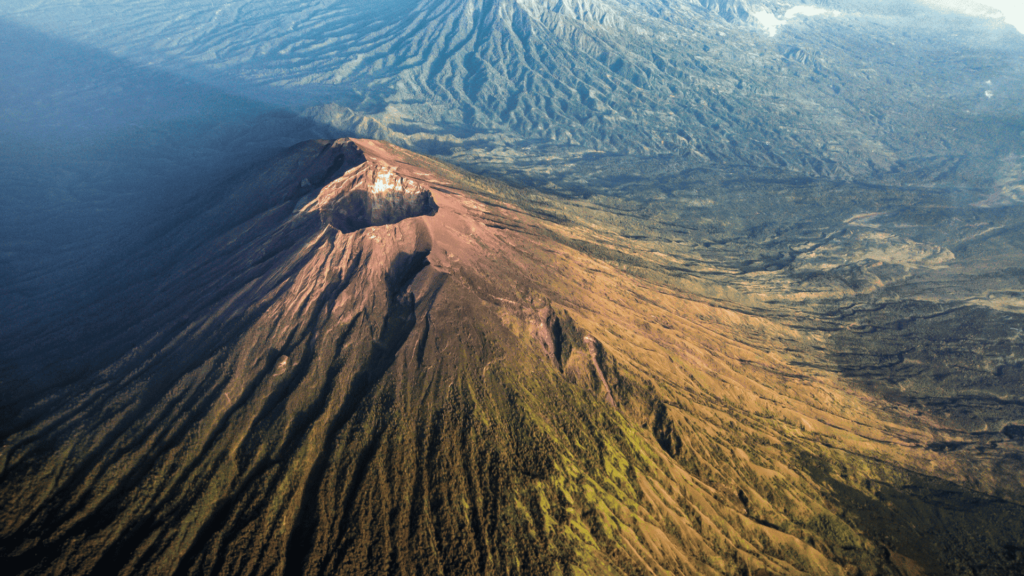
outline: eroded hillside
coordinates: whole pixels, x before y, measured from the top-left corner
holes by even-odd
[[[1013,28],[996,22],[937,12],[922,4],[873,0],[827,0],[815,6],[768,0],[680,0],[675,2],[608,0],[394,0],[371,4],[345,2],[318,4],[249,0],[228,5],[209,1],[193,3],[169,16],[164,2],[146,1],[120,6],[92,1],[61,9],[59,33],[149,66],[159,65],[226,90],[300,109],[344,134],[380,138],[432,153],[450,154],[465,166],[501,162],[506,168],[547,155],[571,156],[594,152],[646,156],[669,154],[688,167],[727,164],[780,168],[805,174],[844,178],[877,178],[906,172],[936,158],[969,158],[986,166],[1006,146],[1020,146],[1021,37]],[[12,21],[53,29],[52,2],[44,0],[8,12]],[[102,30],[92,29],[98,18],[106,23]]]
[[[954,480],[959,456],[926,449],[938,439],[928,418],[843,387],[840,376],[805,360],[822,356],[816,335],[634,274],[582,250],[579,229],[534,213],[520,201],[524,193],[375,141],[306,142],[198,205],[196,214],[147,251],[179,254],[169,273],[110,294],[95,310],[119,310],[109,322],[125,327],[100,339],[86,334],[70,348],[58,333],[14,352],[29,360],[46,344],[86,357],[120,356],[112,364],[45,388],[53,373],[40,372],[20,385],[46,391],[6,405],[0,469],[0,545],[15,573],[415,573],[748,573],[911,573],[933,561],[868,520],[893,507],[890,491],[927,473]],[[943,567],[967,552],[955,547],[938,560]],[[999,470],[977,470],[995,483]]]

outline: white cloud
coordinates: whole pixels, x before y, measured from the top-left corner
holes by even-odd
[[[1024,35],[1024,3],[1020,0],[979,0],[979,2],[1002,12],[1006,22],[1016,27]]]
[[[1024,35],[1024,1],[1020,0],[920,0],[925,4],[949,10],[957,11],[971,15],[995,18],[1003,17],[1007,23],[1013,26]]]
[[[802,5],[789,8],[785,13],[782,19],[780,19],[770,12],[764,9],[752,14],[762,27],[768,31],[769,36],[775,36],[779,28],[796,17],[799,16],[810,17],[824,15],[839,16],[839,12],[820,8],[815,6]]]
[[[787,10],[784,16],[784,19],[789,20],[799,15],[811,17],[811,16],[828,15],[839,15],[839,12],[825,9],[815,6],[802,5],[800,6],[795,6]]]
[[[753,14],[753,15],[763,27],[767,29],[769,36],[775,36],[779,27],[785,24],[785,21],[779,19],[773,14],[766,10],[762,10]]]

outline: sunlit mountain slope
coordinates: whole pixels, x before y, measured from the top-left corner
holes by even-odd
[[[792,328],[718,307],[632,276],[573,247],[572,232],[517,208],[514,190],[375,141],[307,142],[201,204],[198,213],[149,250],[179,252],[171,272],[109,296],[132,323],[115,336],[79,343],[83,356],[120,348],[120,361],[8,406],[0,468],[0,547],[15,573],[447,573],[776,573],[898,572],[908,565],[857,529],[836,502],[832,482],[873,502],[875,488],[905,474],[876,458],[921,468],[929,433],[908,416],[885,415],[863,397],[843,391],[833,375],[794,364],[793,355],[814,347]],[[41,385],[49,376],[43,373],[21,385]],[[204,228],[210,241],[193,245]]]

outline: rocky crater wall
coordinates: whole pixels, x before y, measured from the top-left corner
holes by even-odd
[[[340,178],[324,187],[319,196],[322,222],[346,233],[369,227],[396,223],[407,218],[422,216],[431,216],[437,212],[437,206],[433,199],[429,187],[416,180],[400,175],[394,167],[374,162],[367,162],[348,171]]]

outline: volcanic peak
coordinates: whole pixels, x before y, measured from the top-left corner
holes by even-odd
[[[323,223],[346,233],[369,227],[396,223],[407,218],[419,216],[431,216],[437,212],[437,206],[432,197],[429,186],[423,182],[398,173],[395,167],[379,160],[369,160],[347,171],[339,178],[326,185],[317,198]]]

